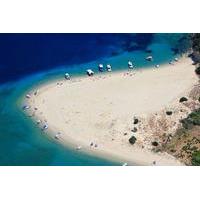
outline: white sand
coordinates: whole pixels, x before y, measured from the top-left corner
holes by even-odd
[[[129,164],[151,165],[155,160],[157,165],[181,165],[176,159],[165,153],[154,153],[140,148],[142,142],[138,139],[134,145],[129,144],[128,140],[133,133],[131,131],[133,128],[133,117],[156,112],[178,101],[180,96],[188,92],[198,80],[194,72],[194,67],[190,58],[183,58],[173,66],[168,64],[157,69],[150,69],[140,70],[124,76],[124,72],[96,75],[93,77],[85,77],[73,79],[70,81],[58,81],[41,86],[37,95],[32,95],[28,100],[32,108],[37,107],[38,109],[35,113],[36,119],[40,119],[48,124],[53,136],[59,132],[61,133],[58,141],[71,146],[75,148],[80,145],[82,151],[106,157],[108,159],[116,159],[121,162],[126,162]],[[90,146],[91,142],[98,145],[98,147]],[[57,85],[58,82],[64,84]]]

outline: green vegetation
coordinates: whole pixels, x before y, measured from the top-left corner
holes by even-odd
[[[200,107],[199,109],[189,114],[188,117],[182,120],[181,121],[182,124],[185,129],[190,129],[195,125],[200,125]]]
[[[200,33],[194,33],[196,34],[191,34],[192,42],[192,47],[194,51],[200,52]]]
[[[187,118],[181,120],[182,126],[182,128],[178,129],[175,135],[167,140],[167,142],[162,145],[162,148],[167,152],[173,155],[179,159],[187,165],[189,165],[200,166],[200,112],[200,108],[198,108],[198,109],[190,113],[187,117]],[[193,52],[190,56],[193,60],[195,65],[197,66],[195,71],[197,75],[200,75],[200,33],[197,33],[193,34],[189,34],[189,38]],[[179,101],[180,103],[189,100],[185,97],[181,97]],[[198,90],[196,92],[197,96],[196,97],[200,103],[200,98]]]
[[[195,69],[196,74],[200,75],[200,66]]]
[[[192,156],[192,165],[196,166],[200,166],[200,151],[197,151],[193,153]]]
[[[133,145],[136,141],[137,140],[135,136],[131,136],[130,140],[129,138],[129,143]]]

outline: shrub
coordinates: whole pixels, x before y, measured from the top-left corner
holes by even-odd
[[[130,140],[129,138],[129,143],[133,145],[136,141],[137,140],[135,136],[131,136]]]
[[[188,100],[186,97],[181,97],[179,101],[180,102],[184,102]]]
[[[154,146],[158,146],[158,142],[157,141],[153,141],[152,144]]]
[[[168,115],[172,115],[172,111],[166,111],[167,116]]]
[[[182,124],[185,129],[189,129],[193,127],[195,125],[200,125],[200,109],[197,110],[189,114],[188,117],[182,120],[181,121]]]
[[[191,120],[194,125],[200,125],[200,109],[199,109],[195,111],[190,114],[189,114],[188,118]]]
[[[200,66],[196,68],[195,71],[197,75],[200,75]]]
[[[134,123],[133,121],[134,124],[138,124],[139,120],[136,118],[134,118]]]
[[[194,152],[192,155],[192,165],[196,166],[200,166],[200,151],[196,151],[198,152]]]
[[[187,119],[184,119],[180,121],[182,124],[183,128],[187,129],[191,129],[193,126],[193,125],[192,121],[186,118]]]

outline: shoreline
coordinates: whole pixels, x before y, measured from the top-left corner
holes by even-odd
[[[158,165],[183,165],[173,157],[168,154],[164,153],[153,153],[145,149],[142,149],[134,145],[134,148],[131,144],[123,142],[113,145],[110,141],[105,143],[102,148],[98,146],[98,148],[91,148],[89,145],[88,140],[83,139],[81,133],[77,139],[74,135],[65,134],[66,128],[64,128],[60,131],[58,127],[56,127],[52,122],[52,118],[50,123],[47,116],[43,117],[40,116],[37,111],[31,110],[30,112],[34,112],[33,120],[37,120],[39,117],[45,124],[47,120],[49,126],[48,133],[52,139],[55,137],[55,133],[61,132],[62,133],[59,137],[58,141],[64,145],[71,148],[77,148],[77,145],[81,145],[81,150],[85,153],[106,158],[106,160],[113,160],[120,161],[121,164],[125,162],[130,165],[134,164],[145,165],[151,165],[155,159]],[[108,84],[115,83],[115,79],[121,77],[127,70],[122,71],[117,72],[105,73],[99,73],[92,78],[81,76],[73,78],[70,82],[71,85],[75,85],[84,82],[85,86],[90,87],[91,82],[97,83],[96,82],[104,80],[103,78],[99,78],[99,76],[107,76],[105,79],[111,79],[110,82],[108,80]],[[166,68],[176,68],[176,65],[180,64],[184,64],[184,62],[189,60],[189,58],[181,58],[179,62],[178,62],[173,66],[166,64],[161,65],[159,69],[151,68],[144,68],[138,69],[124,76],[128,79],[132,79],[131,78],[140,80],[143,74],[152,74],[152,71],[156,71],[156,74]],[[39,90],[39,95],[46,91],[56,87],[59,90],[57,87],[62,87],[68,85],[68,81],[59,80],[55,80],[47,83],[43,84],[36,88],[32,88],[30,93],[34,93],[34,90]],[[30,107],[35,107],[39,103],[34,101],[38,98],[33,96],[25,101],[32,106]],[[193,84],[192,84],[182,92],[184,94],[191,90]],[[152,108],[143,114],[151,114],[155,108]],[[119,147],[121,148],[118,152],[114,150]],[[56,83],[61,81],[61,82],[65,82],[60,85]],[[118,138],[124,140],[123,135]],[[169,103],[170,104],[174,101],[174,97]],[[130,84],[125,84],[124,86],[125,88]],[[163,108],[165,108],[162,104],[158,104]],[[135,112],[139,115],[143,112]],[[139,75],[140,79],[136,77]],[[130,97],[131,99],[131,94],[128,94]],[[75,113],[72,118],[76,116]],[[106,139],[103,137],[102,141]],[[55,92],[54,88],[52,92]],[[123,98],[118,100],[124,100]],[[87,95],[88,89],[86,93]],[[104,108],[106,109],[110,107]],[[180,96],[180,94],[177,95]]]

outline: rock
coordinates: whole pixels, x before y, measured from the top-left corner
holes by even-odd
[[[94,143],[92,142],[91,141],[90,146],[93,146]]]
[[[168,115],[172,115],[172,111],[166,111],[167,116]]]
[[[187,101],[189,100],[185,97],[181,97],[179,101],[180,103],[183,102]]]
[[[129,143],[133,145],[136,141],[137,140],[135,136],[131,136],[131,138],[129,138]]]

